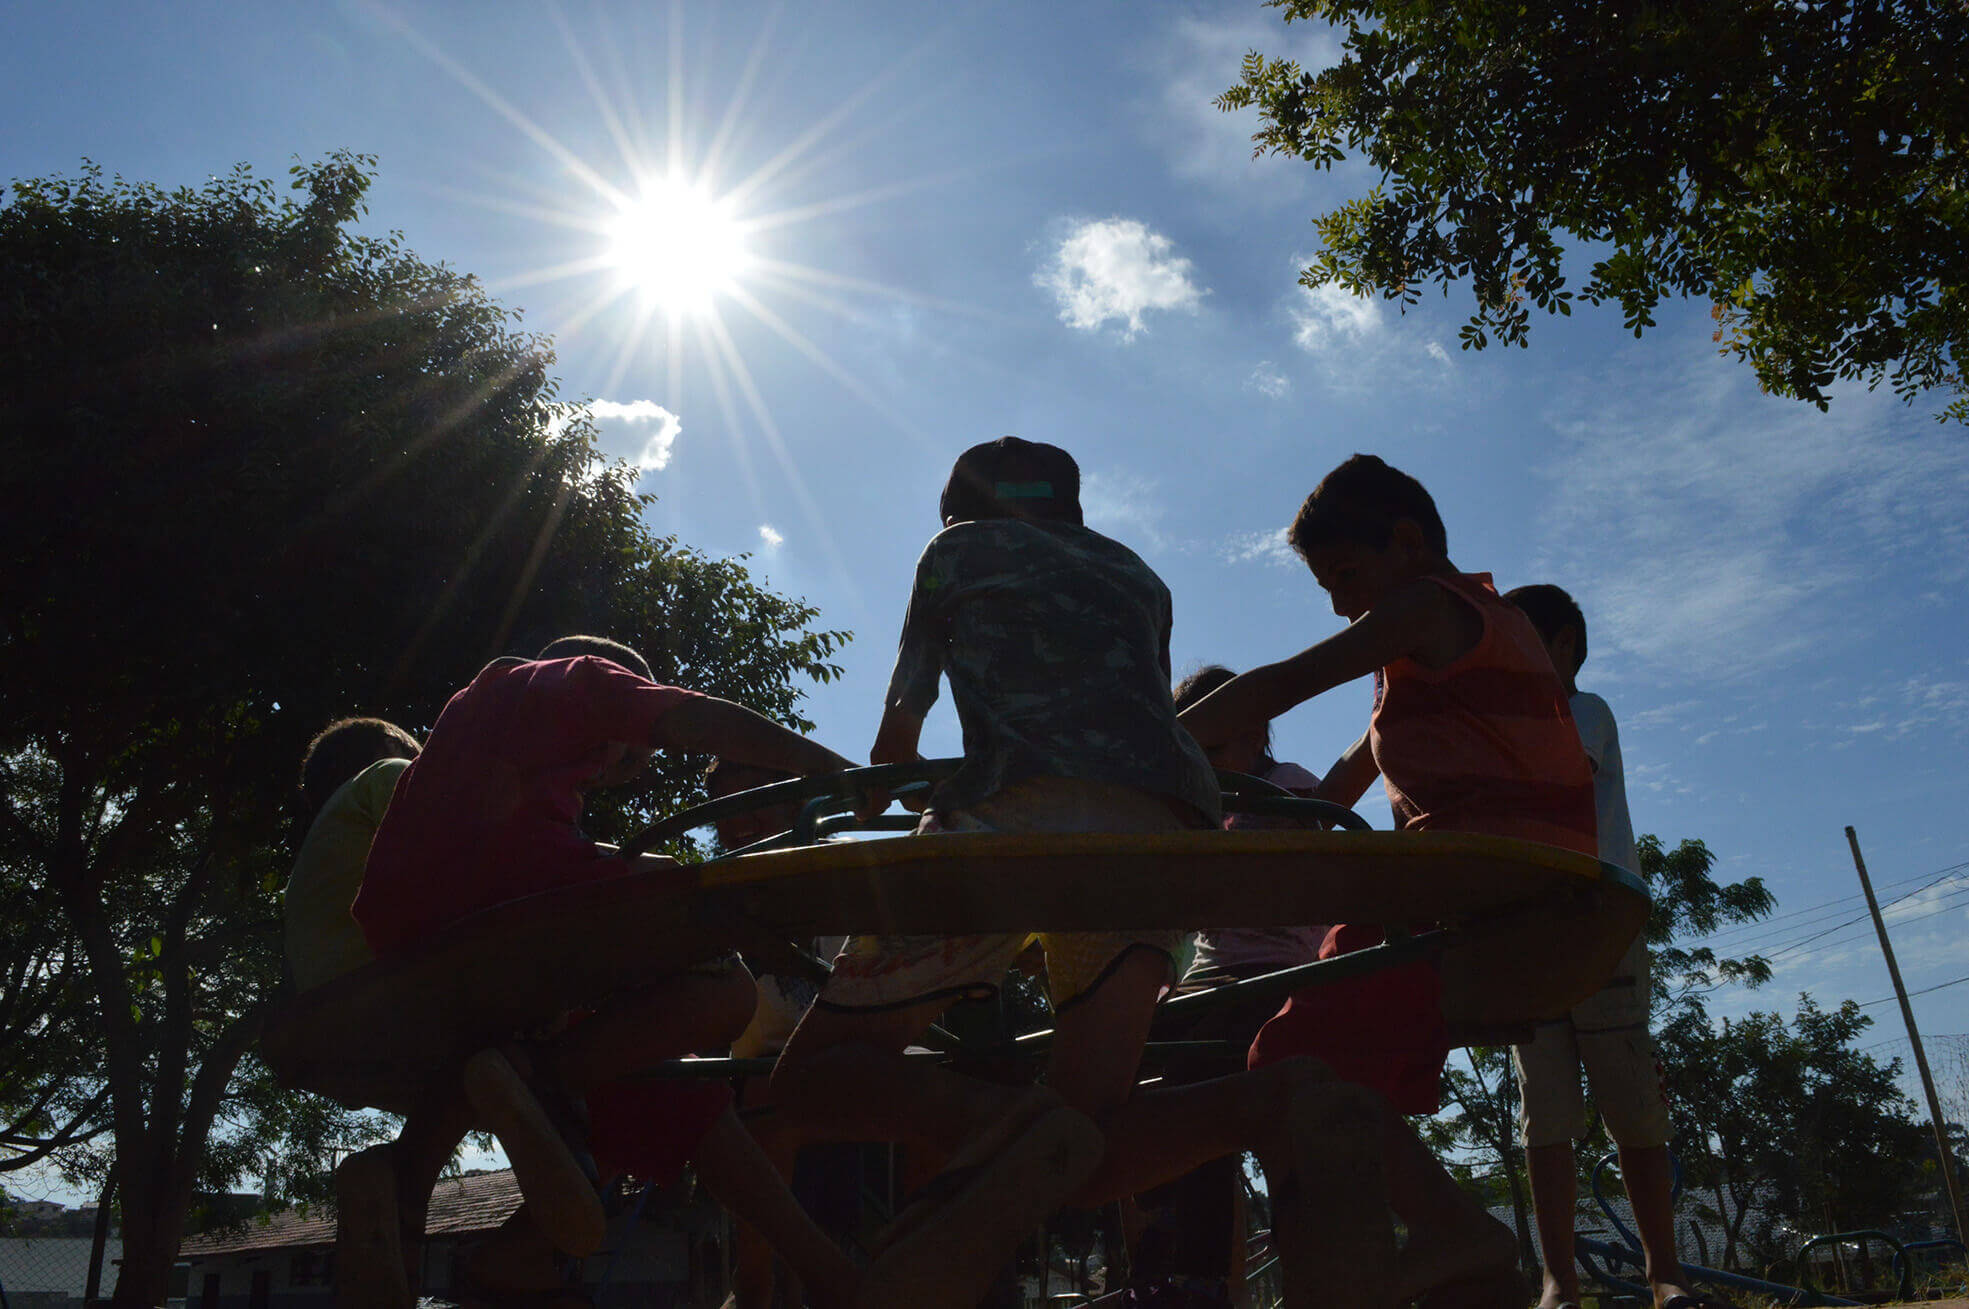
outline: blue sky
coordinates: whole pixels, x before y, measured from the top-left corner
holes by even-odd
[[[1071,0],[1048,4],[438,4],[18,6],[0,56],[8,177],[73,171],[84,156],[128,177],[182,185],[246,160],[267,176],[340,147],[380,156],[368,227],[401,230],[417,253],[475,273],[532,328],[556,336],[564,398],[594,400],[607,447],[644,465],[655,526],[713,554],[751,553],[758,573],[854,633],[843,680],[809,699],[823,740],[860,758],[872,739],[914,558],[936,526],[935,495],[960,448],[1007,432],[1063,444],[1081,460],[1089,522],[1138,549],[1175,593],[1175,662],[1250,665],[1309,645],[1339,625],[1279,533],[1326,469],[1357,449],[1381,454],[1432,488],[1462,568],[1570,588],[1593,626],[1583,685],[1606,695],[1622,725],[1636,830],[1708,841],[1727,876],[1765,876],[1787,916],[1722,943],[1787,949],[1762,994],[1713,996],[1718,1013],[1888,995],[1888,977],[1863,920],[1806,942],[1862,912],[1841,827],[1856,824],[1877,883],[1907,892],[1969,860],[1961,755],[1969,726],[1969,661],[1958,611],[1969,563],[1969,440],[1916,407],[1847,387],[1828,413],[1761,395],[1747,369],[1715,355],[1707,305],[1669,305],[1639,342],[1606,310],[1535,322],[1530,350],[1459,351],[1464,290],[1409,311],[1295,284],[1317,244],[1310,217],[1372,183],[1365,171],[1250,158],[1251,121],[1210,107],[1250,47],[1321,61],[1331,38],[1252,3],[1127,6]],[[706,168],[711,191],[732,194],[757,262],[738,288],[671,336],[601,267],[601,225],[642,174]],[[1969,941],[1969,884],[1950,876],[1892,910],[1906,979],[1925,1032],[1969,1032]],[[1359,684],[1303,707],[1277,723],[1278,754],[1321,770],[1364,725],[1369,691]],[[926,734],[926,750],[953,753],[958,735],[945,703]],[[1881,1039],[1899,1033],[1892,1005],[1873,1005]]]

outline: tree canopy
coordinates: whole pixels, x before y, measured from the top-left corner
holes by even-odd
[[[342,153],[292,169],[293,198],[246,168],[171,192],[84,169],[76,177],[15,181],[0,211],[0,617],[0,925],[9,950],[0,985],[0,1172],[52,1150],[75,1172],[114,1161],[125,1243],[118,1302],[159,1304],[193,1186],[294,1171],[281,1149],[322,1150],[349,1123],[306,1114],[271,1089],[246,1057],[278,978],[277,901],[295,839],[291,802],[302,746],[331,717],[377,713],[420,733],[489,656],[533,652],[555,634],[595,630],[640,647],[659,677],[745,702],[793,724],[807,679],[830,680],[844,633],[817,628],[815,609],[758,587],[740,561],[714,560],[647,530],[633,470],[603,460],[580,408],[556,403],[548,343],[521,331],[470,277],[415,257],[400,236],[356,232],[374,160]],[[678,804],[699,792],[690,760],[668,759],[616,819]]]
[[[1764,389],[1825,406],[1836,381],[1888,382],[1903,397],[1940,392],[1947,418],[1969,423],[1969,105],[1959,71],[1969,59],[1969,10],[1954,0],[1853,0],[1510,3],[1498,0],[1420,6],[1375,0],[1267,0],[1290,20],[1326,19],[1344,39],[1343,57],[1319,71],[1253,51],[1220,108],[1258,108],[1257,151],[1290,154],[1325,169],[1358,151],[1380,175],[1380,185],[1316,218],[1324,247],[1301,280],[1414,303],[1422,286],[1467,280],[1476,306],[1461,335],[1465,348],[1527,341],[1531,307],[1569,315],[1573,299],[1618,305],[1627,326],[1640,336],[1664,296],[1710,300],[1720,348],[1753,366]],[[1578,241],[1593,263],[1575,291],[1561,235]]]
[[[1683,1128],[1676,1145],[1687,1183],[1710,1218],[1720,1221],[1725,1233],[1724,1261],[1735,1261],[1744,1247],[1763,1264],[1791,1255],[1792,1233],[1880,1227],[1934,1183],[1934,1148],[1897,1084],[1898,1060],[1881,1062],[1852,1044],[1872,1023],[1850,998],[1827,1010],[1804,994],[1789,1025],[1779,1014],[1758,1012],[1716,1025],[1680,1016],[1660,1033],[1666,1082]]]

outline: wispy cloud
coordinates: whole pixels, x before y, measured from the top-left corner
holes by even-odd
[[[782,533],[770,524],[761,524],[758,529],[758,533],[765,549],[770,552],[776,550],[783,544],[785,539]]]
[[[1852,719],[1836,729],[1850,738],[1875,735],[1894,741],[1931,729],[1958,736],[1969,734],[1969,680],[1923,673],[1882,686],[1840,706]]]
[[[1301,349],[1318,354],[1337,344],[1360,341],[1376,333],[1381,325],[1381,310],[1374,299],[1356,296],[1335,283],[1326,283],[1314,288],[1300,286],[1286,310],[1294,325],[1294,341]]]
[[[1223,542],[1219,552],[1225,562],[1233,564],[1253,562],[1296,569],[1303,566],[1287,540],[1287,529],[1282,527],[1271,531],[1254,531],[1236,534]]]
[[[1246,387],[1273,399],[1282,398],[1291,391],[1291,382],[1271,360],[1262,361],[1255,367],[1245,383]]]
[[[1546,470],[1554,490],[1540,571],[1569,582],[1595,621],[1595,646],[1675,674],[1720,680],[1766,675],[1815,646],[1839,642],[1854,630],[1852,614],[1887,587],[1960,586],[1969,574],[1969,449],[1954,432],[1908,418],[1908,411],[1886,395],[1840,394],[1828,415],[1757,394],[1740,365],[1677,350],[1668,365],[1603,376],[1552,406],[1548,419],[1564,440],[1560,455]],[[1945,713],[1952,691],[1938,682],[1929,712]]]
[[[1313,187],[1320,175],[1293,157],[1253,157],[1252,135],[1259,127],[1255,109],[1228,115],[1214,107],[1215,98],[1239,80],[1241,61],[1251,49],[1297,60],[1303,67],[1316,70],[1338,60],[1340,50],[1328,27],[1316,23],[1285,24],[1271,12],[1239,9],[1203,18],[1184,16],[1154,35],[1143,60],[1144,84],[1155,88],[1149,109],[1157,140],[1169,154],[1172,170],[1184,179],[1240,188],[1268,204],[1298,204]]]
[[[1083,476],[1081,492],[1083,515],[1088,526],[1136,549],[1163,550],[1171,544],[1163,528],[1164,512],[1155,481],[1129,473],[1085,472]]]
[[[1118,218],[1078,222],[1057,244],[1050,259],[1035,275],[1036,283],[1055,297],[1061,321],[1077,329],[1093,331],[1114,320],[1123,325],[1123,338],[1131,338],[1144,328],[1144,315],[1152,311],[1194,312],[1207,289],[1198,286],[1191,261],[1174,253],[1173,241],[1137,220]]]

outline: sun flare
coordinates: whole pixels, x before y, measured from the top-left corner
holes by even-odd
[[[623,207],[609,226],[607,262],[619,278],[650,302],[674,314],[706,311],[720,296],[736,287],[754,260],[744,241],[744,226],[727,204],[698,187],[671,178],[646,185],[640,197]]]

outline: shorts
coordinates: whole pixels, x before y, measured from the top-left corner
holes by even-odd
[[[655,1080],[613,1083],[589,1090],[585,1096],[589,1115],[589,1146],[604,1177],[627,1174],[643,1181],[664,1184],[674,1181],[686,1163],[695,1157],[706,1134],[732,1103],[733,1091],[724,1081]]]
[[[1339,1079],[1375,1090],[1402,1114],[1434,1113],[1441,1107],[1441,1073],[1451,1045],[1443,1010],[1441,972],[1431,960],[1417,960],[1375,972],[1311,986],[1293,994],[1280,1012],[1261,1028],[1250,1049],[1248,1067],[1255,1069],[1296,1056],[1312,1056],[1329,1065]],[[1324,959],[1382,943],[1380,927],[1340,924],[1331,929],[1319,955]]]
[[[1575,1008],[1567,1018],[1539,1025],[1531,1042],[1514,1047],[1513,1056],[1521,1094],[1518,1125],[1524,1146],[1539,1147],[1568,1143],[1585,1135],[1589,1124],[1581,1077],[1582,1069],[1609,1134],[1622,1149],[1648,1149],[1667,1145],[1672,1133],[1659,1064],[1647,1021],[1651,981],[1645,939],[1638,936],[1607,986]]]
[[[1173,954],[1189,933],[1178,931],[1120,931],[1085,933],[1015,933],[954,936],[873,935],[848,937],[816,1005],[834,1012],[881,1011],[963,999],[988,999],[996,994],[1003,977],[1031,940],[1038,939],[1046,951],[1050,991],[1057,1012],[1095,989],[1125,955],[1140,947],[1163,955],[1174,978]],[[1078,779],[1043,777],[1015,783],[971,808],[941,818],[927,813],[912,840],[942,832],[1151,832],[1184,830],[1201,825],[1155,795],[1127,787]]]

